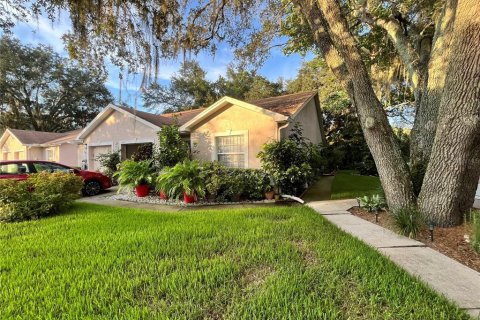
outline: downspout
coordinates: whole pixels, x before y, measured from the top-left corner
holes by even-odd
[[[280,141],[281,139],[281,130],[286,128],[288,127],[290,123],[289,123],[287,119],[287,122],[283,125],[279,125],[277,133],[277,141]]]

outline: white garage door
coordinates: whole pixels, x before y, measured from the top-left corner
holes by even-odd
[[[113,148],[109,145],[107,146],[99,146],[89,147],[90,149],[90,156],[89,163],[90,165],[89,170],[96,171],[100,171],[101,167],[100,163],[96,160],[99,155],[111,152]]]

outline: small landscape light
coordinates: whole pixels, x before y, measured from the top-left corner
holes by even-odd
[[[434,225],[433,221],[429,221],[429,227],[430,235],[430,239],[433,243],[434,239]]]
[[[360,199],[358,198],[356,198],[358,207],[361,208]]]
[[[378,223],[378,217],[379,213],[378,208],[375,208],[375,222]]]

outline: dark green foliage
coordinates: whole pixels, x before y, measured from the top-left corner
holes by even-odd
[[[200,66],[198,62],[194,61],[184,61],[177,75],[172,76],[170,86],[164,86],[154,83],[147,88],[143,93],[144,107],[152,109],[159,109],[165,112],[173,112],[204,107],[214,102],[218,97],[214,90],[213,85],[205,78],[206,72]]]
[[[119,191],[123,189],[128,189],[130,190],[135,187],[140,185],[151,184],[153,179],[154,172],[154,168],[152,166],[152,162],[147,160],[138,162],[131,160],[125,160],[118,166],[119,170],[113,176],[118,179],[119,187],[120,185]]]
[[[120,154],[117,150],[117,152],[109,152],[104,154],[100,154],[95,160],[99,162],[103,170],[103,173],[110,177],[112,177],[115,172],[117,171],[118,165],[121,163]]]
[[[397,266],[372,248],[341,231],[311,209],[301,206],[280,207],[263,205],[247,209],[218,209],[199,211],[163,212],[76,203],[67,214],[37,221],[0,225],[0,302],[2,318],[9,319],[220,319],[351,319],[468,320],[468,315],[429,287]]]
[[[421,213],[414,208],[404,208],[393,212],[394,221],[396,226],[400,233],[411,238],[415,238],[420,230],[424,223]]]
[[[241,198],[252,200],[260,200],[264,198],[266,192],[271,190],[270,178],[265,171],[257,169],[228,168],[216,161],[203,164],[202,175],[206,183],[207,197],[219,201],[237,201]]]
[[[190,154],[190,149],[188,143],[182,138],[180,134],[178,125],[174,124],[163,126],[161,131],[158,133],[159,141],[159,145],[156,150],[154,156],[155,161],[155,165],[160,168],[173,166],[189,158]]]
[[[139,146],[135,152],[132,155],[131,159],[134,161],[140,161],[153,160],[153,144],[151,143],[146,143],[148,144],[143,144]]]
[[[205,182],[202,176],[202,168],[198,161],[184,160],[183,162],[179,163],[172,167],[165,167],[159,174],[157,178],[157,189],[165,193],[170,198],[180,198],[184,193],[191,196],[203,197],[205,194]]]
[[[113,100],[104,84],[105,76],[101,72],[75,64],[53,52],[51,48],[40,45],[36,47],[27,46],[12,38],[2,37],[0,41],[0,131],[6,127],[21,129],[31,129],[42,131],[62,132],[85,127],[98,113],[105,106]]]
[[[17,181],[8,179],[0,180],[0,221],[17,221],[38,218],[45,216],[56,214],[68,207],[74,200],[78,198],[83,187],[83,182],[82,178],[70,173],[60,172],[50,173],[45,171],[40,173],[31,175],[28,180],[22,181]]]
[[[262,163],[262,167],[272,178],[276,186],[280,188],[282,193],[289,194],[298,195],[306,188],[307,184],[312,182],[317,174],[321,173],[324,162],[320,154],[320,147],[309,142],[303,136],[303,131],[300,125],[296,123],[289,137],[280,141],[266,143],[258,156]]]
[[[327,171],[331,171],[341,169],[354,169],[360,172],[364,175],[376,175],[377,172],[375,164],[365,140],[363,134],[357,115],[351,106],[338,109],[328,108],[324,108],[325,134],[328,146],[322,149],[322,154],[328,162]]]

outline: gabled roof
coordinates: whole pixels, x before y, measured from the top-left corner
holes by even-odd
[[[78,135],[83,129],[79,129],[71,131],[65,133],[63,136],[53,140],[51,140],[42,144],[51,145],[56,145],[70,142],[76,140],[76,138]]]
[[[124,106],[119,106],[114,104],[110,104],[102,110],[79,134],[77,138],[79,140],[86,138],[92,131],[110,115],[115,111],[120,112],[134,118],[139,121],[155,130],[159,131],[163,125],[170,125],[176,121],[178,125],[182,125],[203,111],[203,109],[197,109],[165,114],[155,114],[138,110]]]
[[[249,101],[247,102],[268,110],[279,113],[284,115],[294,117],[316,94],[317,96],[317,91],[308,91],[310,92],[305,92],[272,97],[257,100]]]
[[[235,105],[273,117],[275,121],[280,122],[288,120],[288,118],[294,118],[303,107],[313,98],[318,94],[317,91],[309,91],[311,92],[306,92],[267,98],[246,102],[226,96],[216,102],[197,115],[180,127],[180,131],[190,131],[193,127],[206,118],[225,106],[230,104]]]
[[[12,129],[8,128],[4,133],[0,139],[0,143],[2,143],[6,140],[8,133],[14,137],[21,143],[24,145],[35,145],[50,144],[50,142],[54,141],[58,144],[72,140],[74,140],[76,136],[81,129],[62,133],[50,132],[44,132],[40,131],[28,130]]]
[[[177,121],[178,125],[182,125],[191,119],[204,110],[204,108],[189,110],[178,112],[162,114],[155,114],[137,110],[129,107],[123,106],[116,106],[119,108],[135,115],[136,116],[145,120],[160,127],[164,125],[169,125]]]

